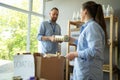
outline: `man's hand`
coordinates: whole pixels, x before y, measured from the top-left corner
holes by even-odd
[[[43,35],[42,40],[47,41],[56,42],[55,39],[55,37],[53,36],[44,36]]]
[[[50,36],[49,39],[51,42],[56,42],[54,34],[53,36]]]

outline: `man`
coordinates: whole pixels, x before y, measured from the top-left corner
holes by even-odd
[[[59,11],[55,6],[54,8],[52,8],[49,14],[50,15],[50,19],[51,20],[42,22],[39,30],[37,38],[40,42],[41,46],[40,49],[41,47],[41,51],[40,52],[44,54],[46,53],[50,53],[55,54],[58,50],[58,42],[55,41],[54,35],[61,35],[61,30],[60,26],[56,23],[58,17]]]

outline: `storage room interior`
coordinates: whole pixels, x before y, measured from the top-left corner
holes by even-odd
[[[79,35],[80,31],[81,30],[77,30],[72,33],[71,28],[71,27],[76,26],[69,22],[71,21],[76,22],[76,21],[80,21],[80,11],[82,7],[82,4],[90,0],[0,0],[0,11],[1,9],[0,16],[0,66],[0,80],[76,80],[74,79],[73,78],[73,74],[74,60],[70,61],[66,59],[66,55],[71,51],[71,52],[75,51],[76,47],[69,44],[69,40],[67,41],[62,40],[64,41],[60,44],[60,51],[53,55],[52,54],[46,55],[50,57],[44,58],[43,54],[40,54],[41,46],[40,47],[41,42],[37,40],[38,31],[40,26],[43,21],[47,21],[50,19],[50,15],[49,15],[52,8],[55,7],[59,9],[59,13],[58,17],[57,22],[60,25],[62,37],[66,35],[69,37],[70,36]],[[107,30],[107,35],[109,36],[108,45],[110,46],[105,47],[104,55],[103,70],[103,80],[120,80],[120,49],[120,8],[119,3],[120,5],[120,0],[91,0],[97,3],[102,5],[102,9],[104,6],[104,14]],[[107,8],[111,6],[112,12],[110,15],[106,16]],[[74,35],[69,35],[72,34]]]

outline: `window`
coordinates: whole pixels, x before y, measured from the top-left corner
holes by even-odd
[[[43,19],[35,16],[32,16],[31,27],[31,32],[30,36],[31,34],[30,41],[31,42],[30,46],[31,44],[30,49],[33,54],[35,51],[38,51],[38,41],[36,41],[37,37],[37,35],[40,23],[42,23],[40,22],[44,20]]]
[[[43,9],[42,11],[43,7],[43,4],[40,4],[44,2],[41,0],[33,0],[33,11],[41,14],[43,13]]]
[[[37,52],[38,48],[37,49],[38,42],[36,38],[37,37],[37,33],[39,26],[40,23],[43,19],[43,0],[1,0],[0,3],[0,11],[1,9],[0,16],[0,48],[0,58],[4,59],[8,59],[12,60],[14,55],[17,53],[22,53],[27,51],[28,52]],[[33,7],[33,10],[31,9],[28,9],[28,5],[29,6]],[[32,4],[35,5],[37,6],[32,6]],[[30,11],[28,10],[32,10]]]
[[[14,7],[20,8],[26,10],[30,9],[27,7],[29,7],[28,3],[29,5],[29,0],[0,0],[0,2]]]

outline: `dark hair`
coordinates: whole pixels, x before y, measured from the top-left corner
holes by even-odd
[[[86,9],[87,9],[88,13],[92,16],[90,17],[94,17],[92,18],[101,26],[105,33],[105,40],[107,43],[107,37],[106,26],[104,17],[102,8],[101,4],[98,4],[92,1],[89,1],[85,3],[81,6],[83,6],[83,10]]]
[[[59,12],[58,8],[54,7],[51,9],[51,11],[56,10]]]

